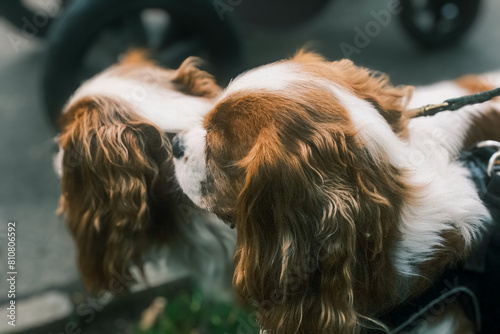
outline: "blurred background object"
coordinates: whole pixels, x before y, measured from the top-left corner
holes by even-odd
[[[271,1],[261,0],[246,1],[242,0],[237,0],[233,1],[228,1],[227,4],[235,8],[235,12],[239,19],[249,24],[264,28],[286,28],[300,24],[312,18],[327,5],[329,1],[336,1],[334,0],[319,0],[299,1],[275,0]],[[225,10],[231,10],[228,8],[224,8]]]
[[[146,49],[165,66],[175,68],[189,55],[200,55],[212,65],[210,69],[222,82],[226,82],[242,70],[241,47],[236,20],[227,14],[234,12],[238,21],[260,28],[290,28],[311,19],[328,4],[328,0],[296,1],[275,0],[271,1],[261,0],[248,1],[240,0],[223,1],[187,0],[180,2],[176,0],[61,0],[42,16],[20,0],[7,0],[0,5],[0,12],[13,24],[24,32],[28,31],[35,37],[44,37],[48,34],[48,46],[44,72],[44,95],[46,108],[52,121],[56,123],[64,103],[81,82],[114,63],[119,56],[132,47]],[[391,16],[398,15],[404,29],[417,43],[426,48],[442,48],[458,42],[469,29],[477,16],[480,0],[390,0],[385,11],[373,12],[374,22],[359,32],[358,44],[368,44],[370,37],[376,37],[384,26],[390,23]],[[360,48],[345,45],[344,52],[355,52]]]
[[[471,27],[477,16],[481,0],[400,0],[401,8],[400,19],[404,28],[411,37],[422,46],[428,48],[438,48],[447,46],[458,42],[466,33]]]
[[[1,0],[0,6],[0,64],[0,210],[0,268],[5,268],[6,255],[5,242],[7,220],[18,221],[18,276],[16,300],[19,306],[19,322],[16,330],[28,333],[64,333],[74,325],[84,333],[135,333],[142,313],[159,294],[166,297],[165,317],[159,316],[159,321],[167,321],[179,291],[189,290],[188,283],[172,279],[166,285],[119,298],[110,303],[106,296],[94,300],[83,291],[74,261],[74,246],[63,222],[54,215],[59,195],[59,182],[52,168],[52,156],[55,151],[55,123],[61,107],[74,89],[84,80],[115,62],[120,55],[130,47],[148,48],[163,65],[175,67],[186,56],[196,54],[208,60],[207,69],[215,74],[219,82],[226,83],[240,71],[289,56],[305,44],[332,60],[349,57],[357,64],[388,73],[395,84],[424,84],[452,78],[467,73],[478,73],[500,69],[500,23],[497,17],[500,13],[500,2],[492,0],[324,0],[106,0]],[[182,294],[178,302],[192,305],[193,301]],[[0,327],[2,333],[13,330],[2,320]],[[9,301],[3,292],[0,297],[0,308]],[[213,311],[216,322],[218,307],[206,306]],[[5,280],[0,280],[0,291],[5,291]],[[247,319],[244,324],[253,328],[254,324]],[[46,305],[44,314],[40,313],[40,305]],[[204,311],[203,318],[212,318]]]
[[[114,63],[120,55],[131,48],[139,48],[149,50],[152,56],[160,61],[166,67],[177,68],[186,57],[193,55],[200,56],[212,65],[211,72],[217,76],[226,80],[237,74],[241,67],[240,41],[231,20],[220,20],[210,1],[204,0],[121,0],[72,0],[61,12],[52,25],[48,38],[48,46],[44,77],[44,96],[47,109],[52,120],[57,120],[59,112],[71,93],[78,87],[79,83]]]

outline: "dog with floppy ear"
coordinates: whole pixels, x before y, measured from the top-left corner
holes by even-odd
[[[195,207],[183,194],[178,186],[174,175],[171,144],[168,136],[188,128],[212,107],[214,98],[222,91],[210,75],[197,67],[198,60],[190,57],[176,70],[163,69],[146,59],[140,51],[129,52],[124,60],[83,84],[70,99],[61,117],[61,132],[58,138],[60,150],[54,163],[61,178],[62,188],[59,211],[64,214],[68,226],[76,242],[79,268],[86,288],[93,292],[116,289],[116,283],[126,281],[130,276],[130,267],[133,263],[142,269],[145,257],[150,251],[167,246],[169,250],[169,261],[177,262],[203,278],[202,284],[227,283],[232,273],[231,259],[234,246],[234,233],[226,230],[215,217]]]
[[[479,239],[490,217],[464,167],[456,159],[461,149],[468,147],[471,138],[482,140],[492,133],[499,137],[500,114],[498,105],[487,104],[439,114],[433,117],[411,120],[406,105],[410,100],[411,88],[391,86],[387,77],[356,66],[348,60],[330,62],[315,54],[300,52],[295,57],[251,70],[233,80],[201,124],[177,135],[174,139],[183,150],[174,159],[178,182],[187,195],[199,206],[215,213],[238,230],[233,284],[239,295],[257,305],[259,326],[271,334],[308,333],[358,333],[365,327],[373,326],[374,317],[406,300],[419,295],[445,270],[464,258]],[[493,130],[477,136],[473,128],[488,126]],[[435,103],[451,97],[442,95]]]

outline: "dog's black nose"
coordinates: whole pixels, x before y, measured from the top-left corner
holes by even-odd
[[[179,135],[176,135],[172,140],[172,152],[174,157],[178,159],[182,158],[184,155],[185,148]]]

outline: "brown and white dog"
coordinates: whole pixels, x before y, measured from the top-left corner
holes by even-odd
[[[415,107],[470,93],[479,88],[475,77],[418,89],[411,100],[412,87],[392,87],[386,77],[356,66],[349,60],[329,62],[315,54],[300,51],[294,58],[257,68],[237,77],[217,99],[217,103],[198,126],[178,134],[174,139],[175,171],[179,184],[192,201],[237,228],[236,263],[233,285],[240,296],[256,304],[260,328],[271,333],[355,333],[370,325],[369,318],[423,292],[443,270],[463,259],[474,245],[490,218],[463,166],[456,162],[459,152],[480,139],[500,139],[500,105],[496,102],[467,107],[455,112],[444,112],[432,117],[409,119],[408,103]]]
[[[175,268],[174,272],[189,271],[210,291],[229,285],[233,270],[232,257],[234,253],[235,233],[229,230],[213,215],[197,208],[182,193],[175,179],[169,135],[193,127],[200,118],[213,107],[215,98],[222,92],[213,77],[197,68],[198,59],[189,58],[176,70],[163,69],[145,58],[140,51],[129,52],[121,62],[84,83],[68,101],[61,118],[61,132],[58,139],[60,150],[54,162],[62,182],[60,209],[76,242],[79,268],[86,288],[95,293],[105,290],[113,292],[127,290],[135,279],[130,272],[130,265],[135,264],[142,269],[145,259],[155,251],[161,255],[160,249],[167,245],[167,268]]]

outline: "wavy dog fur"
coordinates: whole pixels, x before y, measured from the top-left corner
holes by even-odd
[[[213,113],[219,113],[228,106],[234,113],[231,123],[238,122],[239,115],[252,112],[254,120],[262,117],[273,121],[258,123],[259,133],[250,150],[238,163],[245,178],[236,203],[236,224],[238,232],[234,287],[240,295],[261,305],[259,316],[261,326],[273,333],[327,333],[353,329],[358,325],[357,312],[370,312],[378,307],[395,301],[396,286],[390,287],[385,282],[395,282],[395,271],[389,256],[400,236],[397,227],[403,199],[410,197],[411,187],[401,178],[404,172],[371,157],[356,136],[357,132],[345,111],[331,95],[312,89],[304,94],[304,101],[291,101],[272,94],[260,93],[258,98],[251,95],[236,95],[230,106],[219,105]],[[241,130],[238,126],[230,126],[208,116],[206,123],[210,123],[207,145],[211,144],[211,133],[223,127],[226,137],[230,128]],[[268,308],[265,303],[273,299],[273,306]],[[332,273],[328,280],[322,273]]]
[[[61,118],[61,133],[58,139],[61,150],[57,168],[61,173],[62,191],[59,210],[64,216],[77,245],[79,267],[83,281],[88,290],[95,293],[103,289],[116,292],[118,284],[127,290],[135,280],[130,272],[130,265],[135,264],[142,270],[146,253],[167,245],[172,258],[170,262],[179,262],[191,269],[209,285],[231,273],[233,267],[230,261],[234,245],[234,234],[223,228],[223,224],[196,207],[184,196],[177,183],[174,175],[171,144],[167,134],[185,128],[210,108],[212,99],[222,91],[209,74],[198,69],[196,65],[199,61],[193,58],[187,59],[178,70],[166,70],[155,65],[140,52],[131,52],[123,61],[85,83],[70,100]],[[146,99],[134,98],[137,91],[146,91]]]
[[[371,318],[407,299],[422,293],[442,271],[464,258],[479,236],[489,216],[462,166],[455,162],[458,152],[467,145],[469,129],[488,108],[476,109],[466,108],[456,113],[411,122],[406,111],[413,87],[393,87],[386,76],[356,66],[348,60],[329,62],[315,54],[299,52],[295,57],[252,70],[235,79],[222,94],[219,102],[205,117],[203,125],[178,135],[178,140],[186,147],[183,157],[174,160],[179,183],[188,196],[200,206],[213,212],[238,228],[233,285],[243,299],[256,303],[260,328],[271,334],[310,333],[357,333],[377,321]],[[202,157],[188,152],[205,152]],[[425,146],[429,141],[433,146],[431,150]],[[500,120],[496,111],[497,125]]]
[[[62,182],[61,211],[65,212],[68,226],[75,237],[79,251],[78,260],[84,283],[93,292],[109,286],[102,286],[102,282],[111,282],[116,275],[130,275],[129,263],[142,264],[141,255],[153,244],[167,243],[169,237],[176,233],[176,208],[172,204],[178,202],[180,195],[172,181],[171,146],[164,134],[155,126],[136,116],[130,110],[126,110],[126,104],[104,97],[96,97],[91,100],[82,100],[65,113],[61,121],[64,131],[60,137],[60,142],[66,153],[63,159],[63,165],[72,167],[63,169]]]

